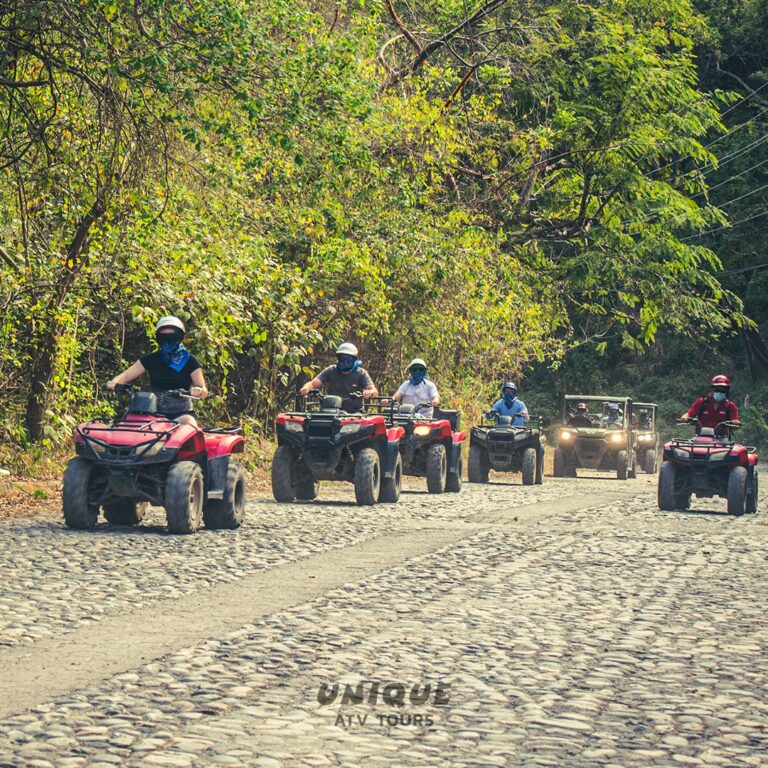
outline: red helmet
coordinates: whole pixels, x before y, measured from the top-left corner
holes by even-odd
[[[728,377],[724,375],[717,375],[712,379],[710,387],[722,387],[729,388],[731,383]]]
[[[577,410],[587,410],[587,404],[584,402],[579,402],[577,406]]]

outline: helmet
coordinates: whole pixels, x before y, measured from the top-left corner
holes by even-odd
[[[407,370],[411,371],[410,370],[416,366],[421,366],[426,370],[427,366],[426,362],[420,358],[414,358],[409,364]]]
[[[609,403],[608,404],[608,409],[612,411],[619,411],[620,409],[620,403],[611,402]]]
[[[155,331],[157,332],[164,328],[174,328],[183,332],[185,332],[185,327],[182,321],[178,317],[172,316],[166,316],[159,319],[155,325]]]
[[[716,375],[711,381],[710,385],[712,388],[719,387],[729,389],[731,384],[731,383],[728,377],[724,375]]]
[[[510,389],[514,390],[515,394],[517,391],[517,386],[515,382],[513,381],[505,381],[502,386],[502,392],[506,389]]]
[[[353,344],[349,342],[343,342],[336,350],[336,355],[348,355],[356,357],[358,356],[358,351],[357,347]]]
[[[576,410],[588,410],[588,405],[584,402],[578,402]]]

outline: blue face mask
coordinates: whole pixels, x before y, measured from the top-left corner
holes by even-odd
[[[726,398],[726,397],[725,393],[721,392],[714,392],[713,395],[713,400],[718,403],[723,402]]]
[[[350,373],[357,370],[362,366],[362,362],[349,355],[341,355],[337,357],[337,363],[336,367],[339,372],[344,373]]]
[[[426,378],[426,371],[417,371],[413,370],[415,371],[411,371],[411,381],[414,385],[418,385],[422,383]]]
[[[166,365],[177,372],[180,372],[188,362],[190,354],[184,345],[177,338],[172,340],[164,341],[160,342],[159,347],[161,358]]]
[[[509,391],[503,391],[503,397],[504,401],[507,406],[511,406],[517,398],[516,393]]]

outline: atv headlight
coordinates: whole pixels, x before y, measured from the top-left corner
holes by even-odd
[[[414,428],[414,434],[418,436],[428,436],[431,431],[431,427],[427,425],[419,425]]]
[[[106,446],[102,444],[96,442],[92,440],[87,440],[87,444],[95,453],[100,455],[106,453]]]
[[[567,431],[563,431],[560,433],[560,437],[563,441],[567,441],[571,440],[572,436],[573,436],[571,432]]]
[[[721,451],[715,452],[710,453],[709,458],[710,461],[718,461],[726,459],[727,455],[728,455],[728,451]]]
[[[303,422],[293,421],[286,421],[284,424],[286,430],[294,432],[303,432]]]
[[[690,456],[689,452],[686,450],[678,448],[674,448],[674,453],[675,457],[681,459],[688,459]]]
[[[610,438],[613,443],[620,443],[626,440],[626,436],[622,433],[618,433],[611,435],[611,438]]]
[[[358,423],[348,423],[342,425],[339,431],[340,434],[348,434],[353,433],[359,430],[361,425]]]
[[[144,447],[137,448],[137,456],[142,457],[156,456],[163,448],[163,442],[158,441],[153,444],[148,445]]]

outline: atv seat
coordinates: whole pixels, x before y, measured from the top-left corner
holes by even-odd
[[[496,423],[496,426],[512,426],[513,417],[501,415],[497,415],[495,419]]]
[[[320,412],[336,412],[341,410],[342,402],[342,397],[327,395],[322,398]]]
[[[460,427],[460,413],[456,410],[444,410],[436,406],[433,410],[433,418],[439,420],[443,419],[448,420],[451,425],[452,431],[458,431]]]
[[[399,414],[406,415],[412,415],[415,411],[415,405],[411,404],[401,404],[399,410]]]
[[[756,453],[758,449],[757,448],[756,446],[748,446],[747,449],[748,454],[752,454]]]
[[[704,437],[715,437],[715,432],[714,428],[701,427],[699,432],[699,436]]]

